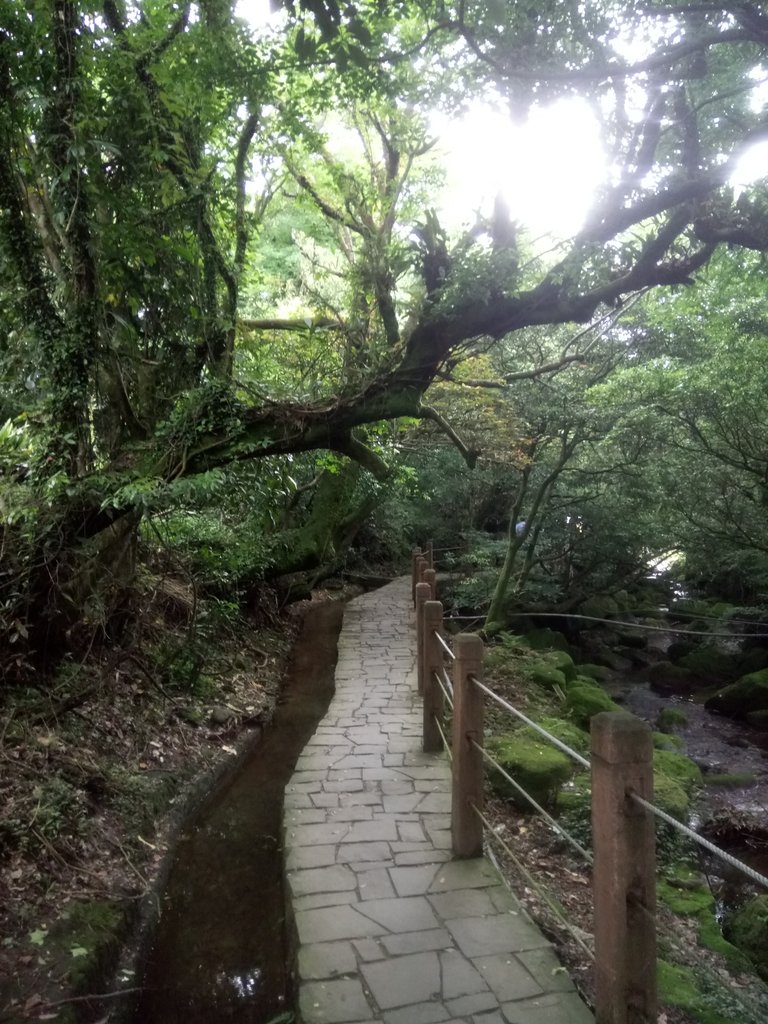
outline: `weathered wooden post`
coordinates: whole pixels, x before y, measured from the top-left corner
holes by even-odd
[[[430,569],[434,569],[434,545],[431,539],[426,542],[425,556],[427,560],[428,568]]]
[[[431,600],[436,600],[437,595],[436,586],[436,571],[431,568],[426,568],[422,575],[422,581],[429,584],[431,589]]]
[[[441,689],[435,678],[435,673],[440,671],[443,665],[443,649],[435,633],[442,633],[443,623],[443,607],[441,601],[427,600],[422,604],[423,630],[422,666],[423,696],[423,752],[435,752],[443,749],[443,741],[436,721],[442,722],[443,710],[443,697]]]
[[[656,1024],[656,900],[655,829],[652,815],[626,795],[630,789],[649,802],[653,800],[652,739],[651,727],[630,714],[604,712],[593,717],[591,725],[592,751],[592,801],[594,916],[596,967],[596,1024]]]
[[[461,858],[482,856],[483,840],[483,824],[473,807],[483,810],[483,760],[481,752],[473,745],[472,741],[483,747],[483,695],[470,680],[470,675],[480,680],[482,672],[483,642],[476,634],[459,634],[454,643],[455,659],[453,666],[453,696],[454,702],[452,744],[453,759],[452,802],[452,835],[454,856]]]
[[[431,591],[428,583],[421,582],[417,582],[415,589],[415,607],[416,623],[417,645],[417,672],[418,692],[423,693],[424,684],[423,669],[424,627],[423,610],[422,612],[423,604],[431,599]]]
[[[411,574],[412,580],[411,584],[412,596],[412,600],[415,606],[415,589],[416,585],[419,581],[418,574],[418,558],[422,555],[422,551],[420,547],[415,547],[412,552],[411,561]]]

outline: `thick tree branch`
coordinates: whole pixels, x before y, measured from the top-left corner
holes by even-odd
[[[419,419],[427,419],[435,423],[450,440],[459,451],[470,469],[475,467],[479,453],[477,450],[471,449],[467,446],[447,420],[434,408],[430,406],[420,405]]]

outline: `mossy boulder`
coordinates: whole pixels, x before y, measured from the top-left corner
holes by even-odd
[[[737,658],[737,663],[739,670],[739,677],[759,671],[768,667],[768,648],[762,647],[753,647],[740,653]]]
[[[658,731],[665,732],[670,732],[675,729],[686,725],[688,721],[686,713],[677,707],[668,707],[661,710],[658,715],[656,723]]]
[[[690,805],[690,799],[684,787],[669,777],[661,773],[655,773],[654,778],[654,802],[663,810],[678,820],[685,821]]]
[[[706,780],[707,785],[725,789],[731,789],[746,788],[755,785],[757,780],[753,773],[749,772],[741,772],[737,773],[707,773]]]
[[[569,758],[543,739],[534,738],[531,730],[522,730],[517,732],[493,737],[487,740],[486,748],[512,778],[539,803],[545,806],[554,806],[559,788],[571,775],[572,763]],[[512,800],[522,810],[532,810],[531,804],[497,771],[489,771],[489,779],[493,790],[499,795]]]
[[[566,688],[566,678],[563,672],[546,662],[538,662],[532,666],[531,673],[532,682],[551,690],[558,688],[564,691]]]
[[[685,748],[685,744],[683,739],[676,735],[657,732],[653,732],[653,744],[656,749],[672,751],[677,753],[682,752]]]
[[[768,709],[764,710],[748,712],[746,716],[746,719],[749,724],[758,728],[768,729]]]
[[[697,886],[693,888],[682,888],[674,883],[680,879],[673,879],[672,882],[660,879],[657,883],[657,896],[665,905],[678,914],[699,916],[703,913],[713,914],[715,909],[715,900],[709,887],[705,885]]]
[[[559,740],[578,752],[584,754],[589,752],[591,744],[589,732],[581,728],[573,722],[568,720],[551,716],[536,716],[536,723]],[[527,726],[525,729],[521,730],[521,734],[540,741],[542,739],[539,733]]]
[[[677,663],[683,658],[692,653],[696,648],[696,644],[683,640],[676,640],[669,644],[666,652],[667,658],[670,662]]]
[[[689,670],[683,667],[667,661],[661,661],[650,667],[648,676],[651,689],[662,694],[688,694],[695,688],[695,679]]]
[[[653,754],[654,772],[657,777],[660,773],[669,778],[683,788],[688,794],[693,788],[702,785],[702,776],[701,771],[697,764],[688,758],[672,751],[655,749]]]
[[[709,710],[737,719],[745,719],[748,713],[756,711],[768,710],[768,668],[745,676],[732,684],[718,691],[705,702],[705,707]]]
[[[589,663],[577,665],[577,671],[579,676],[590,678],[598,682],[603,682],[609,680],[613,674],[608,666]]]
[[[758,972],[764,979],[768,978],[768,894],[755,897],[727,918],[725,930],[726,938],[745,953],[757,967]]]
[[[708,685],[720,685],[734,681],[739,677],[740,673],[737,659],[711,644],[706,644],[679,658],[679,665],[689,670],[696,679]]]
[[[546,659],[548,663],[564,674],[566,681],[570,681],[576,678],[578,672],[571,655],[565,651],[561,650],[554,650],[546,654]]]
[[[648,645],[648,639],[647,634],[636,630],[630,630],[626,629],[618,632],[618,641],[621,646],[632,649],[645,649]]]
[[[566,696],[565,707],[570,717],[580,726],[588,729],[592,716],[604,711],[619,712],[623,710],[602,688],[588,679],[578,677],[569,687]]]
[[[700,983],[695,972],[688,967],[672,964],[663,960],[657,960],[657,981],[658,997],[660,1002],[689,1012],[691,1018],[699,1024],[733,1024],[733,1018],[724,1014],[713,1008],[711,997],[705,990],[706,981]]]
[[[618,615],[620,611],[619,605],[615,598],[609,595],[594,595],[581,603],[578,608],[578,614],[600,619],[611,619]]]
[[[531,649],[539,651],[550,650],[558,650],[568,653],[570,650],[570,646],[565,636],[560,632],[547,628],[533,629],[524,635],[523,640]]]

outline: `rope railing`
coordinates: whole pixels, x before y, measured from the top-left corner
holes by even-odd
[[[444,617],[442,604],[436,600],[436,575],[423,554],[414,559],[414,597],[417,619],[419,689],[424,698],[424,750],[445,751],[452,762],[453,810],[451,821],[453,853],[459,857],[481,856],[486,838],[501,845],[509,859],[587,954],[596,958],[596,1000],[599,1019],[612,1023],[626,1018],[612,1014],[623,998],[639,1019],[656,1020],[656,930],[655,893],[656,873],[654,818],[658,818],[757,885],[768,888],[768,878],[703,837],[653,803],[653,747],[650,727],[626,712],[600,713],[591,720],[592,756],[591,760],[550,732],[482,682],[483,642],[477,634],[464,632],[447,639],[443,631],[447,621],[479,621],[477,616]],[[537,882],[482,812],[485,764],[489,764],[592,869],[595,946],[594,954]],[[517,719],[580,766],[592,772],[593,852],[581,844],[483,746],[483,719],[486,700]],[[571,616],[615,625],[617,621],[588,616]],[[450,731],[444,725],[444,711],[451,710]],[[647,813],[631,812],[633,803]],[[644,627],[671,632],[667,627]]]
[[[470,676],[470,682],[502,708],[516,717],[532,728],[569,757],[584,767],[589,768],[591,764],[589,760],[549,732],[530,718],[506,701],[474,676]]]
[[[485,761],[491,765],[541,816],[553,829],[560,836],[579,853],[586,862],[591,865],[593,861],[592,855],[547,811],[536,800],[532,795],[525,790],[487,750],[471,739],[472,744],[481,754]]]
[[[435,724],[442,741],[444,749],[451,763],[453,760],[453,755],[446,735],[438,716],[435,716]]]
[[[444,653],[452,660],[455,660],[455,655],[452,649],[445,639],[439,631],[434,631],[435,638],[439,644],[443,649]]]
[[[441,673],[435,672],[433,675],[443,695],[445,702],[453,710],[453,702],[452,689],[446,686],[447,679],[441,678]]]
[[[533,618],[549,618],[582,620],[607,624],[614,627],[619,626],[623,628],[644,631],[681,634],[694,636],[721,637],[732,639],[747,638],[755,639],[768,638],[768,633],[742,633],[727,631],[722,632],[710,631],[700,631],[666,625],[662,626],[655,626],[648,624],[627,622],[619,620],[573,613],[562,613],[526,612],[514,613],[510,612],[508,617]]]
[[[756,884],[768,889],[768,877],[762,874],[714,844],[669,814],[631,790],[626,794],[636,803],[686,836],[692,841],[726,864],[742,873]]]
[[[590,960],[595,961],[595,953],[584,941],[568,920],[562,910],[512,850],[509,845],[498,833],[490,821],[473,802],[471,808],[485,828],[488,835],[501,846],[516,868],[554,915],[562,924]]]

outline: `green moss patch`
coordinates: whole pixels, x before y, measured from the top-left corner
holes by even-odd
[[[680,659],[679,664],[690,671],[697,679],[710,685],[719,685],[736,680],[740,673],[737,660],[712,644],[706,644],[685,655]]]
[[[691,889],[677,887],[666,880],[659,880],[657,884],[657,897],[676,913],[687,915],[700,915],[703,911],[710,915],[715,909],[715,900],[708,886],[701,886]]]
[[[687,715],[681,709],[674,707],[668,707],[659,712],[656,723],[658,729],[662,732],[667,732],[679,727],[685,726],[688,721]]]
[[[706,775],[705,780],[707,785],[723,788],[739,788],[751,786],[756,783],[756,778],[751,772],[742,772],[740,773],[722,774],[712,773]]]
[[[577,671],[580,676],[592,679],[598,682],[603,682],[609,680],[612,675],[611,670],[606,666],[589,663],[577,665]]]
[[[680,736],[657,732],[653,732],[653,743],[655,748],[659,750],[666,750],[674,752],[682,752],[685,748],[684,740]]]
[[[705,708],[738,719],[744,719],[749,712],[768,710],[768,668],[745,676],[736,682],[720,690],[705,702]]]
[[[571,776],[572,764],[570,759],[544,740],[534,739],[530,734],[532,730],[521,731],[490,738],[486,744],[488,750],[508,773],[538,802],[545,806],[554,806],[559,788]],[[523,810],[532,810],[531,806],[499,772],[491,770],[489,776],[491,786],[498,795],[510,799]]]
[[[592,717],[601,712],[622,712],[622,708],[612,700],[602,688],[586,679],[578,678],[570,686],[567,693],[565,705],[569,715],[578,725],[588,728]]]
[[[524,635],[523,640],[531,649],[539,651],[552,650],[557,650],[568,653],[570,649],[567,639],[562,633],[548,628],[533,629]]]
[[[536,716],[536,722],[549,733],[578,752],[584,754],[590,750],[591,743],[589,733],[572,722],[567,720],[551,716]],[[533,729],[527,727],[520,732],[524,736],[541,741],[542,737]]]
[[[668,750],[661,750],[655,749],[653,757],[655,774],[663,774],[681,786],[686,792],[690,792],[695,786],[702,785],[702,775],[698,766],[688,758]]]
[[[748,956],[757,968],[759,973],[764,979],[768,979],[768,895],[760,895],[752,899],[727,919],[725,933],[728,939]]]
[[[566,689],[566,678],[563,672],[546,662],[538,662],[531,668],[531,677],[533,682],[547,689],[553,690],[557,688],[563,691]]]

